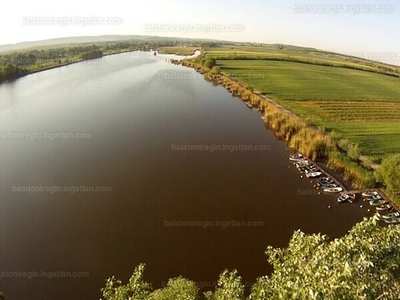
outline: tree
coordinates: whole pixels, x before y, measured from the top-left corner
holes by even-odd
[[[143,280],[145,264],[140,264],[134,271],[127,285],[122,285],[121,281],[116,279],[113,277],[107,280],[105,288],[102,289],[102,293],[105,300],[145,300],[149,297],[151,289],[151,285]]]
[[[394,155],[389,156],[383,160],[381,165],[375,174],[376,174],[377,179],[385,184],[388,191],[393,194],[400,194],[400,153]]]
[[[374,299],[397,300],[400,293],[400,279],[394,275],[394,271],[399,269],[400,261],[400,226],[392,225],[385,227],[380,226],[376,217],[365,219],[353,227],[346,236],[330,241],[327,236],[319,234],[307,235],[299,230],[294,233],[287,248],[278,248],[268,247],[266,253],[270,264],[275,268],[271,276],[260,277],[252,287],[248,300],[283,299],[313,299],[318,300],[355,299]],[[135,271],[129,283],[125,286],[115,279],[109,279],[103,293],[104,300],[128,300],[132,299],[167,300],[178,300],[182,299],[195,300],[203,299],[199,294],[195,283],[181,277],[170,280],[165,288],[152,291],[150,285],[143,281],[144,265],[140,265]],[[245,299],[242,281],[236,270],[230,272],[226,269],[220,276],[215,292],[207,291],[203,297],[208,300],[241,300]]]
[[[351,159],[356,160],[357,160],[360,155],[359,147],[358,144],[349,144],[348,149],[348,155]]]
[[[215,293],[214,294],[210,293],[206,294],[208,300],[244,300],[244,286],[241,279],[236,270],[230,272],[226,269],[220,276]]]
[[[167,300],[171,299],[178,300],[196,300],[200,299],[199,296],[199,290],[195,282],[186,279],[181,277],[177,277],[169,280],[167,286],[163,288],[153,291],[150,296],[148,300]]]
[[[400,280],[393,275],[393,271],[398,269],[400,261],[400,228],[395,226],[381,227],[377,222],[377,218],[375,217],[355,225],[347,235],[329,242],[326,236],[318,234],[308,236],[299,231],[295,232],[287,249],[276,249],[269,247],[266,252],[269,262],[274,266],[274,273],[269,277],[261,277],[252,288],[250,299],[254,300],[265,299],[376,299],[398,299],[400,287]]]
[[[213,58],[205,58],[207,59],[202,59],[201,63],[206,67],[210,69],[214,67],[216,63],[216,60]]]
[[[339,140],[338,146],[342,149],[345,150],[349,149],[348,148],[350,143],[348,139],[343,139]]]

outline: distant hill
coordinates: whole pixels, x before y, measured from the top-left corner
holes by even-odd
[[[5,52],[10,52],[19,50],[23,50],[31,48],[45,48],[70,44],[97,43],[112,41],[125,41],[129,40],[148,41],[168,41],[175,40],[173,41],[192,42],[212,42],[210,41],[219,42],[228,42],[226,41],[220,41],[209,39],[182,38],[174,37],[144,36],[146,35],[102,35],[100,36],[90,36],[74,37],[58,38],[35,41],[23,42],[18,43],[14,44],[0,45],[0,53]]]

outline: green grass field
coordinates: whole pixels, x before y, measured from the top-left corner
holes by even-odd
[[[296,47],[286,50],[286,55],[304,59],[314,57],[322,57],[327,60],[334,60],[339,64],[335,67],[315,64],[315,60],[310,64],[297,62],[272,60],[283,52],[275,46],[268,47],[238,47],[233,49],[223,48],[216,48],[208,49],[207,56],[219,58],[216,63],[224,73],[234,77],[266,95],[311,123],[328,130],[340,133],[352,142],[358,143],[362,154],[377,157],[382,157],[388,154],[400,152],[400,78],[382,74],[385,66],[396,69],[396,67],[360,59],[357,63],[357,59],[350,57],[328,54],[308,49],[300,51]],[[359,64],[356,68],[367,66],[375,68],[379,73],[372,72],[338,66],[342,64]],[[241,59],[227,59],[233,56],[253,57],[253,60]],[[264,57],[258,60],[254,57]]]

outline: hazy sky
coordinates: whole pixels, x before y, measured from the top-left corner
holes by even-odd
[[[95,1],[70,0],[63,2],[44,0],[16,1],[4,3],[0,12],[0,44],[5,44],[59,37],[112,34],[137,34],[184,37],[211,38],[228,40],[270,43],[280,43],[312,47],[344,53],[357,54],[361,56],[381,56],[383,61],[388,56],[395,64],[400,64],[400,1],[396,0],[383,1],[373,0],[334,1],[272,0],[165,0],[127,1],[117,0],[101,2]],[[37,22],[52,22],[52,24],[33,24]],[[109,22],[114,24],[98,24],[99,21],[104,23]]]

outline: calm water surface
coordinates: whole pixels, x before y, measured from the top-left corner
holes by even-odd
[[[18,80],[0,85],[0,245],[0,290],[5,291],[10,300],[39,299],[77,300],[99,299],[106,279],[113,275],[125,281],[140,262],[147,263],[146,278],[156,288],[162,286],[169,278],[182,275],[202,286],[211,287],[225,268],[238,269],[246,285],[271,271],[264,254],[267,245],[285,247],[294,230],[300,229],[308,233],[321,232],[336,237],[344,234],[367,214],[366,207],[360,208],[358,204],[337,204],[335,196],[314,194],[311,181],[302,177],[288,161],[289,152],[284,142],[277,141],[265,128],[259,114],[250,110],[238,99],[233,97],[221,87],[214,87],[191,69],[173,65],[165,61],[166,56],[153,56],[149,53],[130,53],[106,57],[98,63],[80,63],[27,76]],[[266,151],[178,151],[175,147],[182,145],[227,145],[231,147],[265,145]],[[8,133],[44,134],[42,133],[85,133],[87,138],[19,138]],[[18,189],[29,188],[97,187],[112,189],[104,192],[65,191],[53,192],[39,191],[23,192]],[[169,226],[174,221],[194,221],[214,226]],[[234,221],[260,222],[251,226],[227,226]],[[87,277],[70,277],[67,272],[86,272]]]

